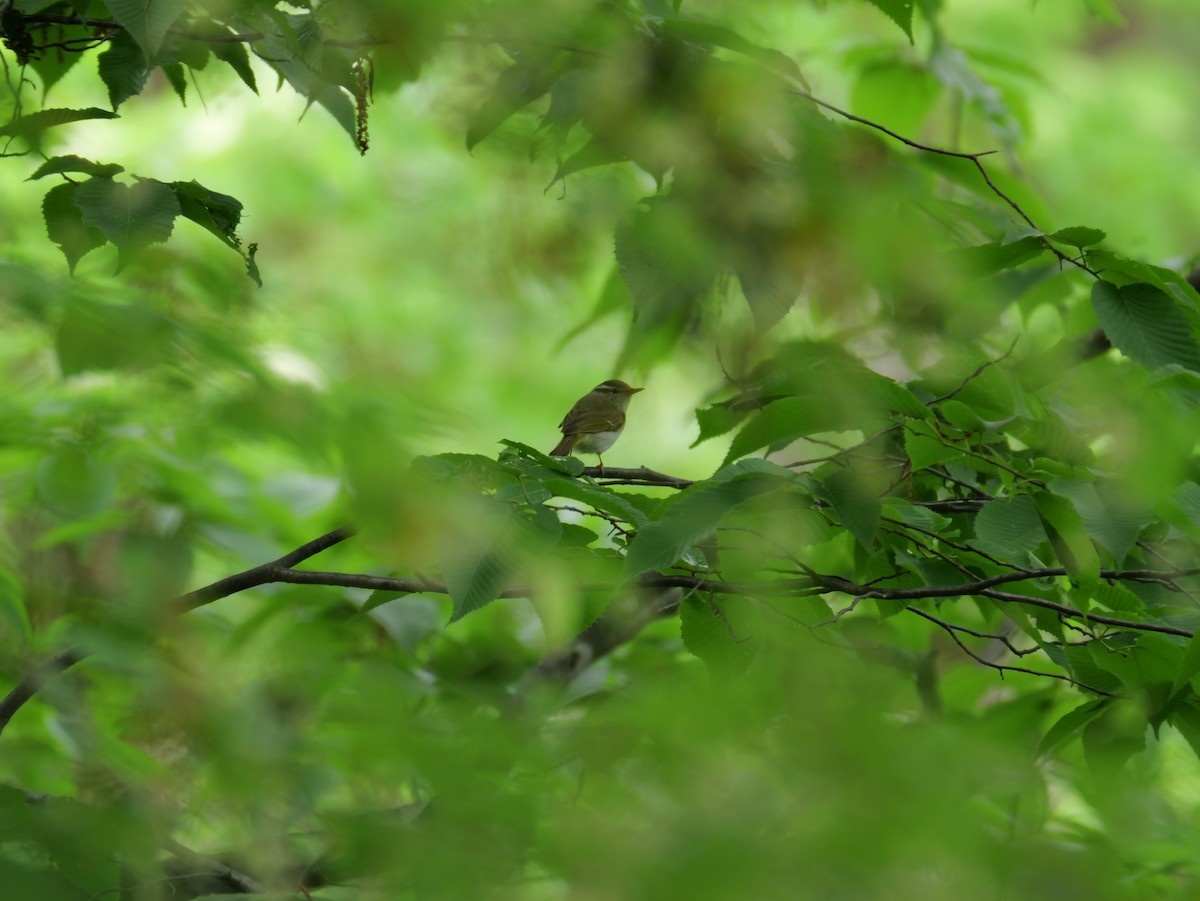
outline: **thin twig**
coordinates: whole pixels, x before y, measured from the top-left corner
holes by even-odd
[[[1065,675],[1034,670],[1023,667],[996,663],[983,658],[971,650],[956,634],[956,630],[968,631],[944,621],[918,608],[909,606],[907,610],[932,622],[942,628],[952,639],[959,648],[972,659],[984,666],[997,670],[1003,678],[1005,672],[1016,672],[1065,681],[1078,687],[1107,697],[1117,697],[1112,693],[1092,686]]]

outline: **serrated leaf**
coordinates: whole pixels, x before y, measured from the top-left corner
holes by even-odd
[[[651,325],[666,322],[710,285],[723,265],[722,256],[695,221],[693,212],[688,205],[673,197],[654,197],[646,200],[616,231],[614,242],[615,259],[634,305],[638,322]]]
[[[735,268],[743,293],[759,331],[764,332],[779,322],[793,307],[800,294],[803,281],[799,273],[771,258],[772,254],[763,247],[755,246],[754,252],[742,255]]]
[[[20,117],[0,128],[0,137],[35,137],[48,128],[79,121],[99,119],[109,119],[118,118],[116,113],[97,108],[72,109],[62,108],[54,108],[41,111]]]
[[[926,468],[952,460],[962,456],[962,452],[939,435],[930,424],[919,422],[911,422],[906,425],[904,436],[906,453],[910,461],[912,472],[918,472]]]
[[[757,413],[734,438],[724,461],[725,464],[769,445],[785,444],[808,435],[838,430],[847,426],[844,411],[839,407],[830,404],[823,398],[808,396],[786,398],[769,404]]]
[[[129,98],[137,95],[143,90],[152,67],[142,50],[130,35],[123,31],[110,41],[106,50],[100,54],[98,61],[98,71],[107,88],[111,104],[114,110]]]
[[[410,592],[403,592],[378,589],[373,591],[359,609],[359,614],[365,614],[378,607],[400,598],[409,596]],[[395,572],[388,575],[396,576]]]
[[[182,106],[186,107],[187,82],[187,76],[182,64],[177,63],[163,63],[160,68],[171,86],[179,98]]]
[[[109,178],[125,170],[123,166],[116,164],[106,164],[94,162],[75,155],[64,155],[51,158],[41,165],[27,180],[36,180],[52,174],[81,173],[91,176]]]
[[[666,17],[660,24],[662,31],[691,42],[728,49],[753,59],[799,82],[807,89],[809,85],[794,60],[777,50],[760,46],[752,43],[733,30],[706,22]]]
[[[1132,647],[1120,649],[1106,649],[1101,642],[1090,642],[1088,647],[1097,666],[1117,676],[1128,691],[1146,697],[1149,718],[1153,721],[1163,710],[1173,690],[1174,679],[1180,671],[1184,655],[1184,648],[1165,636],[1144,633]]]
[[[911,28],[914,6],[914,0],[867,0],[882,11],[898,25],[912,43],[913,37]]]
[[[454,604],[449,622],[453,623],[470,613],[482,608],[496,598],[505,579],[511,571],[511,559],[515,524],[511,516],[499,515],[493,517],[483,516],[475,518],[470,544],[462,543],[455,547],[443,564],[445,581]]]
[[[1048,236],[1051,240],[1079,248],[1093,246],[1104,241],[1107,236],[1104,231],[1090,227],[1076,226],[1058,230]]]
[[[531,52],[529,56],[517,62],[500,73],[491,94],[471,118],[468,124],[466,139],[467,150],[472,149],[511,116],[545,94],[559,77],[571,67],[572,63],[567,53],[537,54]]]
[[[39,54],[31,60],[30,65],[40,78],[43,91],[43,100],[51,88],[61,80],[69,70],[83,59],[85,53],[64,52],[60,53],[51,51]],[[94,34],[91,28],[75,25],[67,25],[56,28],[56,40],[68,40],[83,41],[90,40]]]
[[[1103,698],[1080,705],[1059,718],[1046,733],[1039,744],[1036,753],[1039,757],[1049,753],[1064,742],[1082,731],[1084,727],[1102,714],[1109,704],[1109,700]]]
[[[587,503],[595,509],[618,518],[635,526],[640,526],[648,520],[644,513],[617,492],[578,481],[562,478],[545,480],[541,485],[554,497],[562,497]]]
[[[1117,286],[1101,279],[1093,284],[1092,303],[1097,319],[1114,346],[1141,365],[1152,370],[1172,363],[1194,371],[1200,371],[1200,349],[1186,315],[1174,299],[1155,286],[1144,283]]]
[[[212,44],[210,48],[212,53],[216,58],[229,65],[250,89],[257,94],[257,87],[254,73],[250,64],[248,51],[242,42],[219,42]],[[233,31],[225,30],[225,34],[233,34]]]
[[[1193,525],[1200,526],[1200,485],[1192,481],[1184,481],[1171,497],[1171,504],[1184,514]]]
[[[1187,641],[1178,669],[1172,682],[1171,695],[1176,694],[1200,672],[1200,631]]]
[[[79,185],[72,183],[64,183],[54,187],[44,196],[42,208],[48,236],[62,251],[72,272],[80,258],[90,251],[106,243],[106,238],[100,230],[85,224],[82,212],[76,202],[76,195]]]
[[[1051,491],[1069,499],[1077,511],[1088,534],[1111,552],[1119,564],[1133,547],[1142,528],[1152,520],[1152,515],[1136,505],[1118,498],[1109,492],[1102,496],[1097,484],[1056,479],[1049,484]]]
[[[627,158],[608,144],[593,138],[586,145],[564,160],[559,164],[546,190],[569,175],[594,167],[625,161]]]
[[[1102,580],[1093,592],[1093,596],[1096,601],[1111,611],[1119,613],[1132,613],[1139,614],[1145,611],[1145,604],[1137,595],[1119,583],[1110,583]]]
[[[621,309],[629,309],[632,304],[628,289],[618,267],[614,264],[591,311],[586,318],[564,335],[557,344],[556,351],[560,350],[576,337],[605,317]]]
[[[980,547],[995,556],[1017,562],[1026,562],[1030,552],[1035,550],[1048,539],[1034,500],[1026,494],[1007,498],[997,498],[984,505],[974,519],[975,532]]]
[[[236,198],[213,191],[193,180],[189,182],[172,182],[169,186],[178,200],[181,214],[217,236],[228,246],[236,250],[240,249],[240,240],[236,234],[243,206]]]
[[[751,473],[715,482],[696,483],[668,502],[660,517],[642,526],[629,546],[625,561],[625,572],[630,576],[674,564],[687,549],[712,531],[726,513],[743,502],[773,489],[779,482],[774,478]]]
[[[1172,710],[1166,721],[1176,728],[1188,743],[1196,755],[1200,758],[1200,701],[1192,699]]]
[[[808,477],[798,475],[793,471],[770,461],[758,458],[749,458],[721,466],[707,481],[711,483],[719,482],[750,475],[768,475],[786,482],[795,483],[799,480]]]
[[[1027,236],[1005,244],[997,242],[962,248],[949,252],[950,259],[967,274],[976,277],[988,276],[1028,261],[1047,251],[1046,243],[1039,237]]]
[[[516,453],[520,457],[537,464],[553,472],[561,472],[573,475],[580,475],[584,467],[580,460],[570,457],[553,457],[525,444],[507,439],[502,439],[500,443]]]
[[[107,0],[107,5],[113,16],[140,47],[145,59],[150,60],[156,55],[169,29],[186,9],[187,0]]]
[[[1078,512],[1067,498],[1046,492],[1037,492],[1033,498],[1051,544],[1060,561],[1067,570],[1071,578],[1077,581],[1084,592],[1092,592],[1099,580],[1100,560]]]
[[[721,404],[717,404],[706,408],[696,409],[695,414],[699,428],[699,437],[690,445],[691,449],[711,438],[724,434],[732,430],[748,416],[754,412],[754,408],[748,406],[741,409],[737,409]]]
[[[753,658],[753,646],[745,640],[748,636],[736,634],[737,625],[730,613],[742,599],[728,597],[720,602],[694,596],[686,597],[680,608],[680,633],[685,648],[696,657],[702,660],[715,672],[724,676],[735,675],[745,671]]]
[[[824,496],[830,503],[843,526],[848,529],[866,551],[873,552],[874,537],[879,525],[882,509],[880,499],[867,490],[861,477],[854,473],[842,469],[823,480]]]
[[[151,244],[166,241],[172,233],[174,219],[180,212],[179,201],[170,186],[157,181],[143,180],[132,186],[102,178],[93,178],[81,184],[76,195],[76,201],[82,211],[84,224],[98,228],[119,250],[120,266],[124,266],[130,257]]]
[[[1122,683],[1117,675],[1097,665],[1090,649],[1090,645],[1073,644],[1055,648],[1048,646],[1043,648],[1049,656],[1052,648],[1065,660],[1068,673],[1079,682],[1096,689],[1113,693],[1121,691]],[[1058,627],[1060,641],[1063,630],[1058,617],[1051,611],[1044,610],[1034,616],[1041,628],[1051,634],[1056,634],[1046,627],[1047,621],[1053,621]]]

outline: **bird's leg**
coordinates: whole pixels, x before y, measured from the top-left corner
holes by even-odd
[[[602,457],[598,452],[597,457],[599,462],[598,467],[600,473],[600,477],[604,478],[604,467]]]

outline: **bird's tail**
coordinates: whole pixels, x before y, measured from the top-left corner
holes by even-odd
[[[569,434],[565,434],[554,450],[550,451],[550,456],[569,456],[580,440],[581,436],[577,434],[573,435]]]

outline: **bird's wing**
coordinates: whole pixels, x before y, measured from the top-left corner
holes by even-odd
[[[577,404],[567,415],[559,426],[564,435],[586,434],[618,430],[623,427],[625,420],[624,412],[614,408],[596,411],[580,410]]]

